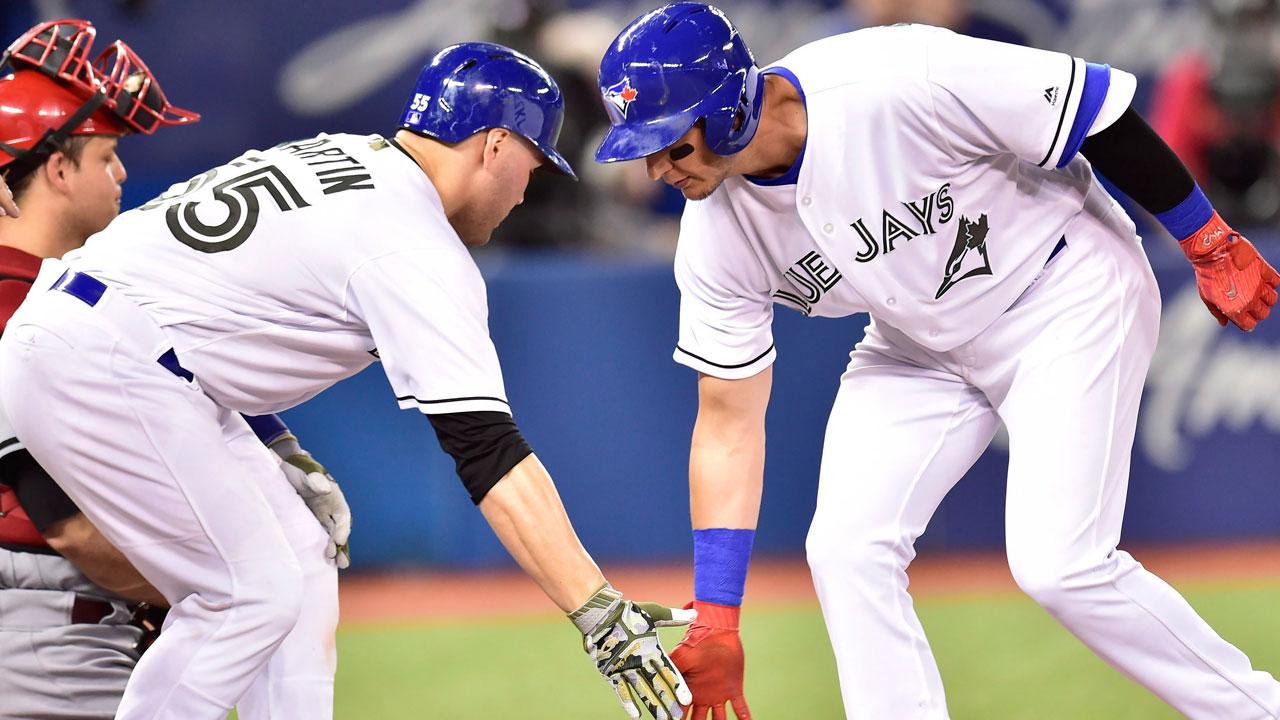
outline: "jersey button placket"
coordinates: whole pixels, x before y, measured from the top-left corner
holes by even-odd
[[[822,228],[823,233],[830,235],[834,232],[834,225],[830,223],[825,223]]]

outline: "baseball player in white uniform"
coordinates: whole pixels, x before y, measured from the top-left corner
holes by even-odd
[[[141,600],[164,609],[168,603],[88,519],[24,447],[0,406],[0,692],[0,718],[114,718],[126,685],[162,614],[127,601]],[[169,104],[155,77],[126,43],[116,40],[94,60],[95,27],[86,20],[64,19],[39,23],[9,46],[0,62],[14,71],[0,79],[0,172],[27,209],[25,216],[6,211],[0,229],[0,330],[27,296],[45,258],[56,258],[81,246],[119,213],[120,187],[127,175],[116,153],[117,137],[130,133],[151,134],[161,127],[194,123],[200,116]],[[345,537],[351,518],[336,483],[273,415],[246,419],[260,439],[279,455],[283,472],[328,532],[324,554],[306,554],[307,573],[318,596],[336,591],[334,565],[345,567]],[[241,718],[278,717],[283,709],[329,703],[333,656],[314,650],[333,636],[337,607],[327,622],[302,625],[318,635],[315,644],[293,639],[273,662],[273,670],[240,698]],[[314,521],[298,525],[299,538],[324,538]],[[81,483],[95,483],[98,470],[85,464]]]
[[[423,69],[394,138],[327,134],[246,153],[123,215],[62,262],[48,261],[0,342],[0,397],[28,450],[171,603],[166,628],[133,674],[117,717],[218,720],[250,690],[279,672],[291,672],[299,690],[315,687],[311,702],[281,708],[271,717],[328,718],[336,605],[332,574],[315,583],[307,568],[325,557],[313,519],[240,415],[286,410],[380,359],[400,406],[426,413],[473,499],[511,554],[582,631],[585,647],[631,717],[639,717],[637,697],[656,719],[678,718],[690,695],[656,637],[656,626],[687,624],[695,613],[627,600],[609,585],[575,536],[552,482],[512,420],[494,347],[488,335],[485,287],[466,246],[482,244],[521,198],[534,170],[542,165],[572,176],[570,166],[554,149],[564,110],[558,86],[535,62],[502,46],[470,42],[443,50]],[[308,676],[281,664],[310,662]]]
[[[870,29],[816,41],[759,70],[732,23],[717,9],[685,1],[649,12],[623,30],[601,61],[600,89],[613,126],[596,154],[601,162],[645,159],[650,175],[681,189],[686,198],[675,268],[682,299],[676,361],[699,371],[699,410],[691,444],[690,487],[695,547],[696,622],[672,654],[694,692],[693,718],[724,717],[726,701],[746,719],[738,614],[762,488],[765,416],[775,350],[770,329],[775,303],[814,317],[870,312],[872,322],[852,353],[828,422],[815,517],[807,541],[808,557],[835,653],[848,717],[902,720],[947,717],[943,685],[906,587],[913,546],[942,499],[986,448],[1001,420],[1010,434],[1006,537],[1011,573],[1022,588],[1099,656],[1190,718],[1280,718],[1280,684],[1211,630],[1174,590],[1118,548],[1136,414],[1160,319],[1157,287],[1134,226],[1094,178],[1094,166],[1167,226],[1191,260],[1205,303],[1216,318],[1250,330],[1276,300],[1277,275],[1249,243],[1222,222],[1177,159],[1129,106],[1136,84],[1132,75],[1070,56],[979,40],[922,25]]]

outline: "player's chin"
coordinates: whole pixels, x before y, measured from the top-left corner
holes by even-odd
[[[703,200],[710,196],[720,186],[721,182],[712,182],[700,181],[698,182],[691,182],[680,189],[683,196],[688,200],[698,201]]]

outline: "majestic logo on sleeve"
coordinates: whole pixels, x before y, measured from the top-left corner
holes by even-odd
[[[609,106],[616,110],[620,118],[625,118],[630,104],[638,97],[638,91],[629,85],[629,79],[625,78],[622,81],[608,88],[604,93],[604,99]]]
[[[962,215],[959,221],[957,235],[953,249],[944,269],[945,275],[935,297],[939,299],[958,282],[971,277],[993,274],[987,253],[986,240],[989,228],[987,215],[983,213],[976,222]]]

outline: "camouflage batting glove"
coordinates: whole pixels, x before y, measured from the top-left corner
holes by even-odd
[[[296,437],[286,432],[269,446],[281,460],[281,467],[286,477],[329,536],[325,557],[334,561],[339,569],[346,569],[350,564],[348,543],[352,521],[351,512],[341,488],[323,466],[309,453],[301,448]]]
[[[567,616],[584,635],[584,648],[596,664],[598,670],[612,686],[628,716],[634,719],[642,717],[634,699],[639,699],[656,720],[680,720],[684,715],[682,706],[692,702],[692,696],[682,677],[659,642],[656,628],[689,625],[696,617],[696,611],[670,608],[654,603],[639,603],[626,599],[607,583],[581,607]]]

